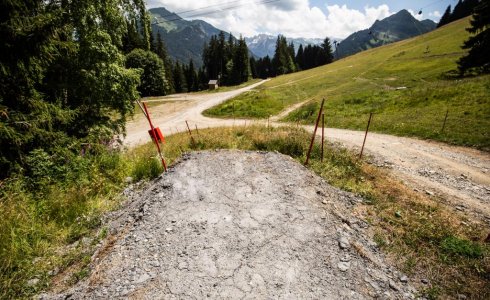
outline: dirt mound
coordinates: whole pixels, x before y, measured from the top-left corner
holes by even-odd
[[[412,299],[415,291],[407,282],[407,278],[388,265],[374,243],[365,237],[368,224],[351,216],[348,209],[361,199],[332,187],[323,180],[287,156],[275,153],[232,151],[212,151],[189,154],[138,198],[118,213],[118,217],[110,223],[112,233],[93,259],[92,272],[88,278],[63,294],[42,296],[41,298],[110,298],[119,297],[155,299],[243,298],[248,299],[278,298],[283,299],[363,299],[367,298]]]

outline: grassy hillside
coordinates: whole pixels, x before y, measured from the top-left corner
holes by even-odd
[[[288,106],[296,103],[305,102],[298,110],[292,112],[285,120],[307,124],[313,123],[321,97],[326,99],[325,113],[327,125],[331,127],[358,129],[364,129],[370,111],[375,113],[372,129],[379,132],[434,139],[456,144],[490,149],[490,75],[462,79],[450,76],[452,70],[456,70],[456,62],[463,53],[461,46],[468,36],[469,19],[467,18],[452,23],[427,34],[360,53],[319,68],[278,77],[254,90],[206,111],[207,115],[219,117],[263,118],[277,114]],[[447,110],[448,112],[447,124],[442,134],[441,131]]]

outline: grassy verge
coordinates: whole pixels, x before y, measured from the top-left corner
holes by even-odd
[[[163,172],[155,153],[154,145],[149,143],[122,154],[115,152],[107,152],[82,159],[63,171],[63,180],[54,176],[45,183],[34,175],[2,182],[0,205],[0,298],[20,298],[27,297],[47,287],[57,272],[72,271],[71,281],[75,282],[88,274],[87,265],[93,248],[106,233],[100,226],[100,218],[103,213],[118,207],[127,175],[137,180],[154,178]],[[400,268],[414,277],[429,279],[429,284],[423,286],[426,295],[432,297],[444,297],[461,293],[472,298],[484,298],[490,295],[490,279],[489,246],[481,242],[484,227],[465,219],[464,215],[451,212],[432,199],[415,193],[391,178],[384,172],[356,159],[355,155],[339,146],[327,145],[324,163],[320,162],[319,148],[316,144],[309,167],[334,186],[359,194],[366,199],[365,203],[356,207],[357,214],[371,224],[373,237],[380,247],[389,252]],[[301,162],[310,137],[305,130],[290,127],[270,128],[252,126],[248,127],[205,129],[193,133],[197,143],[192,145],[186,133],[169,136],[164,147],[166,161],[171,164],[188,151],[222,148],[229,149],[276,151],[289,155]],[[52,169],[40,165],[41,175]]]
[[[316,116],[314,112],[321,99],[326,98],[325,111],[328,126],[340,128],[364,129],[369,112],[376,113],[373,130],[392,134],[433,139],[455,144],[490,149],[490,99],[490,75],[460,79],[450,76],[451,71],[456,69],[456,62],[463,53],[460,47],[469,36],[465,29],[469,26],[468,19],[462,19],[427,34],[411,39],[362,52],[325,66],[305,71],[277,77],[255,89],[210,109],[205,112],[208,116],[227,118],[266,118],[271,115],[276,115],[290,105],[311,100],[285,118],[284,121],[312,124]],[[444,132],[441,132],[447,110],[448,117]]]

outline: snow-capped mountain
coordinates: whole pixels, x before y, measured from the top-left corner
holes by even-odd
[[[274,55],[277,37],[278,36],[274,36],[265,34],[261,34],[251,37],[246,37],[245,40],[250,51],[254,53],[257,56],[262,58],[268,55],[271,57]],[[324,39],[318,38],[287,38],[288,43],[293,42],[296,52],[301,44],[305,47],[307,45],[318,45],[322,43]],[[334,41],[331,39],[332,45]]]

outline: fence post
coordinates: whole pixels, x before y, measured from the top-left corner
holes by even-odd
[[[313,146],[316,133],[320,119],[321,115],[323,111],[323,107],[325,99],[323,97],[321,104],[319,112],[317,118],[314,131],[312,137],[307,155],[306,160],[304,164],[306,167],[308,164],[311,152]]]
[[[324,113],[322,113],[322,131],[321,148],[321,162],[323,162],[324,156]]]
[[[445,128],[448,115],[448,109],[447,109],[445,117],[441,131],[441,133],[443,133]]]
[[[362,157],[365,144],[367,136],[371,121],[373,113],[370,113],[370,114],[366,130],[364,139],[360,154],[359,158],[361,159]]]
[[[194,146],[195,144],[195,142],[192,136],[192,134],[188,123],[187,120],[185,122],[187,126],[189,135],[190,135],[191,142]]]

